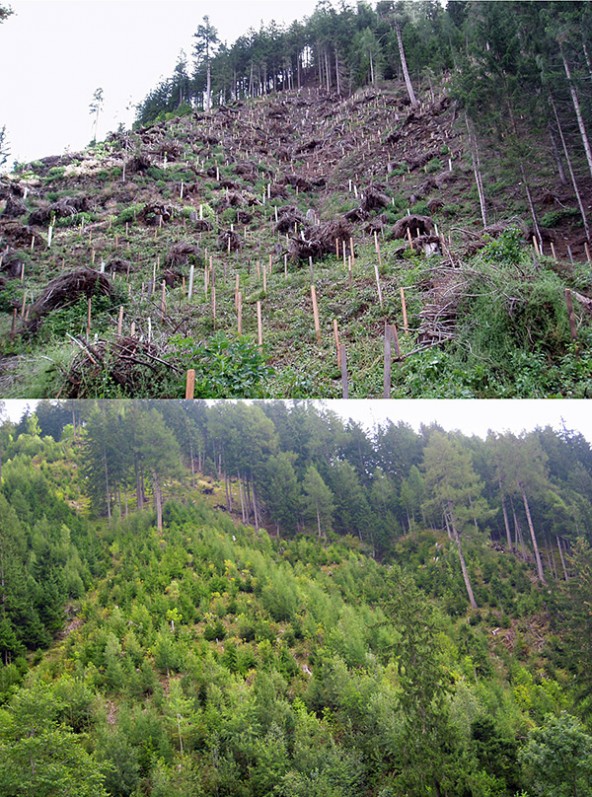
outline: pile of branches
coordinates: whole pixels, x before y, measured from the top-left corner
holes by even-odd
[[[419,314],[420,320],[420,325],[417,336],[418,343],[425,345],[435,345],[453,339],[455,334],[455,330],[459,307],[466,293],[468,285],[467,276],[460,270],[444,266],[431,270],[429,283],[422,287],[428,288],[424,305]]]
[[[109,260],[105,265],[105,272],[112,274],[126,274],[130,273],[136,269],[135,265],[129,261],[118,257],[116,257]]]
[[[409,231],[411,234],[412,238],[425,235],[429,236],[435,233],[435,226],[431,217],[419,215],[407,215],[398,220],[393,226],[390,237],[394,239],[403,239],[407,237]]]
[[[10,279],[15,279],[21,277],[24,265],[19,252],[9,247],[1,254],[0,263],[0,271]]]
[[[84,268],[69,273],[63,274],[51,281],[30,308],[28,329],[33,332],[37,330],[43,318],[51,312],[74,304],[82,297],[91,297],[95,295],[101,295],[113,297],[115,292],[112,283],[105,274],[92,269]]]
[[[282,234],[294,232],[295,225],[301,226],[305,224],[306,220],[304,215],[296,206],[291,205],[278,208],[278,220],[275,226],[275,231]]]
[[[122,337],[113,342],[100,341],[92,345],[79,338],[73,339],[81,350],[72,363],[65,379],[65,386],[61,392],[68,398],[87,398],[96,397],[96,385],[99,381],[104,384],[105,378],[116,387],[123,397],[136,397],[153,393],[155,386],[164,381],[169,373],[175,371],[174,367],[163,359],[162,354],[156,345],[133,337]]]
[[[349,247],[353,232],[351,226],[344,220],[325,222],[319,225],[305,228],[299,237],[295,236],[290,239],[288,250],[292,262],[308,261],[310,257],[314,259],[321,259],[328,255],[336,253],[336,241],[341,251],[344,242]]]
[[[25,214],[27,210],[25,203],[11,194],[7,198],[5,207],[1,215],[4,218],[17,218]]]

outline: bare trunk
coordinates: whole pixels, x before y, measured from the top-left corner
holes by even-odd
[[[468,595],[470,604],[473,609],[477,609],[478,607],[475,600],[462,548],[460,535],[456,526],[452,507],[449,503],[447,510],[451,531],[456,545],[465,587]]]
[[[336,84],[336,88],[338,96],[341,96],[341,85],[340,64],[337,49],[335,49],[335,62]]]
[[[252,503],[254,516],[255,526],[256,530],[259,530],[260,526],[259,519],[259,515],[256,494],[254,486],[252,484]]]
[[[210,111],[212,106],[211,95],[211,65],[208,60],[207,67],[207,71],[206,94],[206,114]]]
[[[591,239],[590,229],[588,221],[588,215],[585,209],[576,180],[572,164],[562,127],[559,118],[555,102],[553,96],[549,94],[548,99],[553,111],[557,126],[572,185],[576,198],[582,219],[587,240],[590,241]]]
[[[480,165],[480,160],[476,136],[472,124],[466,114],[465,119],[469,137],[474,175],[479,198],[480,207],[483,226],[487,228],[487,210]]]
[[[517,483],[520,490],[524,506],[528,524],[536,562],[537,570],[537,575],[542,584],[546,583],[541,559],[529,505],[525,491],[521,483]]]
[[[578,97],[575,86],[572,81],[571,71],[563,49],[560,44],[560,51],[568,83],[576,117],[590,173],[592,177],[592,150],[590,146]]]
[[[528,205],[533,223],[533,227],[536,238],[539,244],[539,248],[542,250],[542,238],[534,204],[529,184],[522,160],[520,160],[520,170],[525,190]]]
[[[399,23],[395,21],[395,30],[401,64],[403,72],[406,88],[411,104],[412,108],[416,108],[418,104],[410,78],[403,43],[401,29]]]
[[[506,538],[508,546],[508,550],[511,551],[512,547],[511,532],[505,499],[502,494],[501,504],[502,502],[502,509],[504,521],[504,525],[506,534]],[[501,491],[501,482],[500,484],[500,493]]]
[[[239,496],[241,508],[241,518],[243,523],[246,523],[245,506],[243,488],[242,480],[239,473],[238,479],[239,491]]]
[[[157,516],[157,531],[161,534],[163,529],[162,492],[159,476],[154,470],[152,473],[153,490],[156,514]]]
[[[548,130],[554,159],[556,164],[560,182],[563,186],[567,183],[567,179],[563,165],[559,148],[552,126],[549,123]]]
[[[564,578],[567,582],[569,579],[563,549],[560,537],[557,537],[557,543],[561,562],[564,576]]]

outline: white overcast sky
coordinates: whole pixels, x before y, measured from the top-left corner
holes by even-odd
[[[591,404],[589,400],[520,400],[372,400],[326,401],[322,403],[324,407],[337,413],[345,418],[351,418],[369,429],[389,419],[396,423],[402,420],[418,430],[421,424],[439,423],[446,431],[460,430],[467,435],[474,435],[485,438],[489,430],[500,432],[509,431],[519,433],[548,425],[558,430],[565,423],[568,428],[581,432],[592,445],[592,419]],[[27,406],[34,410],[35,401],[6,400],[4,405],[11,420],[19,421]]]
[[[310,15],[316,6],[316,0],[162,0],[3,0],[15,13],[0,25],[0,128],[5,125],[11,154],[7,166],[12,167],[15,160],[26,162],[50,155],[60,155],[68,148],[75,152],[88,144],[94,132],[89,107],[94,91],[100,87],[104,90],[104,111],[99,121],[98,138],[102,139],[122,122],[129,126],[135,115],[126,107],[141,101],[160,79],[171,76],[181,49],[191,59],[194,33],[206,14],[217,29],[220,40],[230,45],[250,28],[259,29],[261,22],[286,24]]]

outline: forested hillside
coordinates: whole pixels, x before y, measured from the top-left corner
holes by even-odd
[[[0,796],[5,797],[250,795],[287,797],[522,796],[590,795],[592,775],[590,571],[592,450],[577,430],[543,428],[518,436],[492,433],[486,440],[391,422],[367,431],[318,406],[303,404],[80,402],[43,402],[18,422],[0,425],[1,480],[0,493]]]
[[[208,16],[197,26],[194,51],[140,104],[135,129],[118,131],[82,151],[19,165],[0,182],[0,390],[3,396],[95,398],[183,398],[187,371],[196,370],[196,398],[423,397],[586,397],[590,394],[592,153],[589,144],[592,10],[589,2],[450,2],[320,5],[312,16],[284,30],[273,24],[222,46]]]

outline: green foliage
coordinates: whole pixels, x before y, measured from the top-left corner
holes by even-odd
[[[271,374],[271,369],[267,366],[259,348],[246,337],[231,339],[221,332],[203,343],[178,336],[172,337],[169,342],[172,351],[166,357],[184,373],[189,369],[195,369],[196,373],[195,398],[227,397],[258,398],[263,397],[265,381]]]

